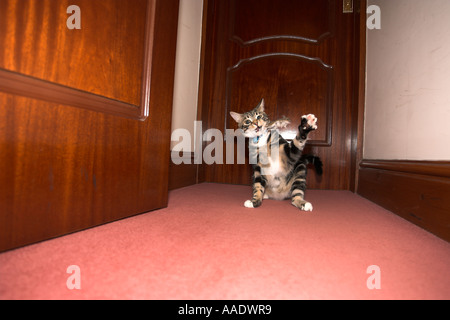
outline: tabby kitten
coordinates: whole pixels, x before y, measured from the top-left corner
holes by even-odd
[[[264,110],[264,99],[262,99],[258,106],[252,110],[241,114],[234,112],[229,113],[237,123],[244,136],[249,138],[250,160],[253,165],[253,198],[244,202],[244,206],[248,208],[255,208],[261,205],[263,199],[271,199],[282,200],[290,198],[293,205],[303,211],[313,211],[313,205],[305,199],[307,164],[313,163],[318,174],[322,174],[322,163],[319,157],[311,155],[302,155],[309,132],[317,129],[317,118],[312,114],[302,116],[297,135],[292,142],[286,141],[279,133],[277,129],[286,126],[291,122],[286,118],[271,122]]]

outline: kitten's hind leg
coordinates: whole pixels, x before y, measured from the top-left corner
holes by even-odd
[[[303,191],[299,189],[295,189],[292,193],[291,200],[292,205],[293,205],[303,211],[312,211],[313,209],[313,207],[311,203],[305,200],[304,199],[304,191]]]
[[[251,200],[247,200],[244,202],[244,206],[248,208],[255,208],[260,206],[262,202],[262,200],[260,201],[254,199],[254,198]],[[269,196],[265,194],[264,194],[262,199],[265,200],[265,199],[269,199]]]
[[[253,195],[251,200],[249,200],[245,201],[244,206],[248,208],[256,208],[260,206],[261,206],[265,192],[265,189],[267,182],[266,178],[262,175],[261,174],[261,170],[260,166],[256,165],[254,165],[253,170],[254,170],[253,175],[253,185],[252,183],[253,191]]]
[[[313,207],[311,203],[305,200],[304,199],[304,195],[306,188],[306,164],[302,163],[297,163],[297,167],[295,169],[295,179],[292,185],[291,190],[291,201],[292,205],[293,205],[301,210],[306,211],[312,211]]]
[[[244,206],[248,208],[256,208],[260,206],[261,206],[264,195],[264,191],[265,189],[262,185],[262,184],[258,182],[253,184],[253,196],[251,200],[249,200],[245,201]]]
[[[313,207],[311,203],[305,200],[304,200],[302,196],[295,196],[297,197],[292,197],[292,204],[296,207],[303,211],[313,211]]]
[[[255,183],[253,186],[253,195],[252,200],[248,200],[244,202],[244,207],[249,208],[257,208],[260,206],[261,206],[264,195],[264,189],[261,185],[260,183]]]
[[[244,206],[247,208],[254,208],[252,201],[253,200],[247,200],[244,202]]]

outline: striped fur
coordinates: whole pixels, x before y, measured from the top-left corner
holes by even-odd
[[[251,208],[259,207],[264,199],[272,199],[281,200],[290,198],[293,205],[304,211],[312,211],[313,207],[309,202],[305,200],[307,165],[311,163],[315,166],[317,174],[322,174],[322,163],[319,157],[312,155],[301,155],[310,131],[317,129],[316,125],[317,119],[313,114],[303,116],[295,139],[289,143],[279,133],[277,129],[288,124],[289,120],[285,118],[272,122],[264,111],[264,99],[256,108],[248,112],[241,114],[230,112],[231,116],[235,119],[244,135],[249,138],[250,159],[253,164],[253,192],[252,199],[245,202],[245,206]]]

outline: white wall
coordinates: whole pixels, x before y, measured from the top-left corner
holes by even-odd
[[[197,105],[198,97],[199,75],[200,56],[201,46],[202,20],[203,0],[180,0],[177,46],[174,87],[172,127],[172,131],[181,128],[190,130],[193,144],[194,130],[194,122],[197,118]],[[192,143],[191,150],[183,150],[189,152],[194,150]],[[171,148],[178,143],[172,142]]]
[[[368,0],[369,4],[378,5],[381,9],[381,30],[367,30],[367,62],[364,158],[371,159],[446,160],[450,160],[450,0]]]

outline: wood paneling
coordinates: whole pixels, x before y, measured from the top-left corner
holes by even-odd
[[[450,162],[416,161],[390,161],[364,160],[359,171],[358,193],[364,197],[374,202],[446,240],[450,242]]]
[[[59,1],[45,0],[41,1],[29,0],[5,0],[0,2],[0,39],[2,46],[0,53],[0,68],[107,97],[136,105],[140,105],[140,93],[144,56],[147,4],[146,0],[121,1],[113,0],[93,1],[89,0]],[[78,5],[81,11],[81,29],[68,30],[66,21],[70,15],[66,12],[69,5]]]
[[[393,171],[425,175],[441,177],[450,178],[450,161],[424,161],[402,160],[363,160],[360,164],[360,168],[368,168],[382,170]]]
[[[184,157],[186,163],[174,164],[172,160],[170,163],[169,170],[169,190],[172,190],[188,186],[193,185],[197,183],[197,176],[198,164],[194,164],[194,153],[189,153],[188,157]],[[176,153],[175,157],[179,157],[178,153]]]
[[[145,121],[139,121],[71,106],[72,100],[57,103],[46,101],[45,94],[37,99],[19,95],[15,92],[0,92],[0,251],[13,248],[166,206],[167,200],[171,119],[178,11],[178,0],[156,0],[155,5],[153,48],[149,48],[152,59],[149,116]],[[89,95],[99,94],[109,100],[112,92],[128,90],[135,78],[133,66],[128,69],[128,56],[121,54],[130,50],[127,46],[131,43],[139,43],[135,49],[143,48],[145,40],[139,33],[136,39],[124,29],[116,33],[100,34],[105,38],[97,41],[116,43],[113,49],[118,65],[127,66],[121,73],[114,67],[104,72],[114,74],[115,80],[106,80],[97,67],[108,69],[109,55],[91,57],[96,61],[92,66],[89,83],[104,82],[97,85],[97,89],[85,87]],[[105,9],[111,20],[103,20],[104,25],[124,18],[126,24],[137,25],[145,31],[147,7],[142,7],[142,2],[126,2],[131,8],[120,11],[124,2],[100,2],[91,7],[88,2],[80,4],[82,15],[82,27],[90,25],[90,20],[104,17],[103,13],[89,12],[88,8]],[[23,33],[8,33],[13,39],[3,37],[0,41],[6,41],[9,50],[14,41],[20,53],[15,64],[20,67],[27,60],[27,70],[39,70],[29,64],[35,59],[29,56],[41,56],[42,52],[34,47],[36,51],[26,52],[26,47],[16,40],[41,37],[41,30],[31,28],[36,22],[25,23],[21,14],[14,11],[3,24],[17,25],[23,22]],[[63,59],[72,65],[70,77],[76,83],[82,83],[89,65],[77,50],[72,57],[71,50],[60,49],[69,55]],[[41,68],[58,71],[57,60],[48,56],[45,64],[40,64]],[[65,42],[71,48],[83,48],[83,37],[70,44]],[[35,43],[52,49],[55,39],[46,41],[42,40]],[[47,10],[51,18],[53,10],[43,8],[27,7],[25,11]],[[142,88],[142,71],[136,81],[138,90]],[[141,59],[137,63],[140,70],[145,70],[145,61]],[[46,5],[59,7],[59,2],[49,1]],[[123,93],[128,96],[125,100],[138,97],[133,93]],[[105,25],[104,30],[114,30],[113,26]],[[86,47],[83,52],[90,54],[92,49]],[[65,78],[55,75],[51,80]],[[76,32],[79,30],[68,30],[64,32]],[[42,26],[47,26],[43,17]],[[43,69],[42,76],[47,76]]]
[[[324,175],[320,180],[313,174],[308,175],[308,187],[320,189],[351,189],[354,185],[355,154],[358,145],[357,134],[359,122],[358,95],[359,75],[359,43],[354,40],[359,38],[360,15],[356,9],[354,14],[342,14],[342,2],[294,0],[278,1],[230,1],[208,0],[205,12],[206,19],[203,46],[199,108],[199,119],[203,121],[203,131],[212,128],[237,128],[228,111],[249,111],[264,97],[266,104],[266,111],[273,120],[284,115],[290,117],[293,124],[283,132],[287,138],[291,137],[303,114],[314,113],[318,116],[318,131],[312,134],[305,152],[313,152],[322,158],[324,165]],[[241,184],[251,184],[251,165],[207,165],[203,164],[199,170],[199,181]]]
[[[9,0],[0,2],[0,41],[3,45],[3,49],[0,53],[0,90],[63,104],[69,103],[74,106],[141,120],[148,116],[149,104],[152,44],[154,21],[155,1],[140,0],[132,2],[112,0],[100,1],[57,1]],[[78,5],[80,9],[81,29],[68,30],[66,21],[70,15],[66,12],[69,5]]]
[[[250,45],[257,42],[274,40],[291,40],[302,41],[316,44],[328,37],[332,36],[334,29],[334,10],[335,0],[297,1],[285,1],[282,3],[270,0],[248,0],[244,1],[236,0],[231,1],[231,39],[243,45]],[[328,14],[330,15],[324,19],[317,20],[317,16],[322,16]],[[271,24],[269,28],[267,24]]]
[[[355,46],[357,53],[358,65],[354,70],[355,74],[354,95],[354,101],[356,101],[354,108],[354,114],[352,127],[351,150],[351,154],[352,158],[351,163],[351,170],[350,189],[353,193],[357,191],[359,168],[359,164],[363,158],[364,123],[365,105],[365,89],[366,83],[365,79],[366,69],[366,22],[367,16],[366,12],[367,4],[367,0],[360,0],[355,3],[354,9],[356,13],[355,17],[356,19],[355,26],[359,26],[359,34],[356,34],[355,39]]]

